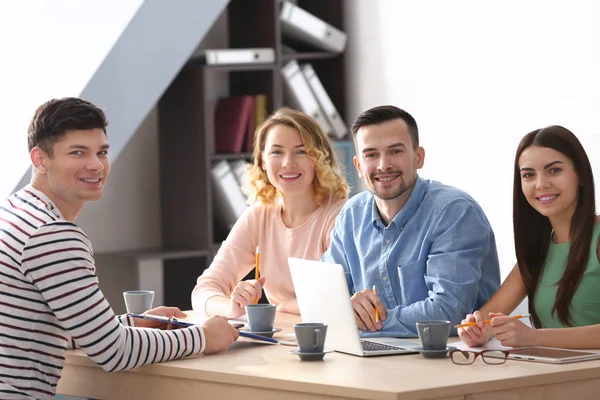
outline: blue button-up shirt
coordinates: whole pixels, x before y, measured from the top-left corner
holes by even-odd
[[[387,318],[383,323],[383,329],[377,333],[361,332],[361,336],[388,336],[413,337],[417,335],[416,322],[426,320],[450,320],[452,325],[460,323],[464,316],[483,305],[498,288],[500,283],[499,263],[493,231],[482,209],[468,194],[455,188],[417,177],[416,184],[407,201],[388,226],[383,223],[372,193],[366,192],[356,195],[348,201],[340,213],[332,232],[330,249],[323,256],[322,261],[337,263],[343,266],[351,295],[366,288],[377,287],[377,294],[387,309]]]

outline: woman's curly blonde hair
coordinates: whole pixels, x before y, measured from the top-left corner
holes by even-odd
[[[349,193],[349,187],[339,168],[331,141],[316,121],[309,116],[299,111],[283,107],[267,118],[265,122],[256,129],[254,139],[253,162],[247,172],[249,186],[245,190],[250,204],[258,200],[265,206],[273,205],[280,194],[276,188],[269,182],[266,172],[262,169],[266,139],[270,130],[273,126],[281,124],[295,129],[299,132],[308,155],[314,163],[315,174],[312,184],[316,202],[321,205],[328,201],[347,198]]]

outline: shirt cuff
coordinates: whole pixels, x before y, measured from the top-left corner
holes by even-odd
[[[204,331],[202,327],[198,325],[197,326],[197,327],[200,333],[201,342],[202,344],[199,353],[203,354],[206,348],[206,339]]]
[[[135,327],[135,319],[125,314],[126,315],[121,315],[117,316],[118,321],[124,326],[131,327]]]

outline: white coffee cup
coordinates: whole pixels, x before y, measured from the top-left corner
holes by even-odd
[[[126,307],[128,313],[143,313],[148,310],[152,308],[154,296],[154,291],[148,290],[135,290],[131,291],[127,291],[123,292],[124,299]]]

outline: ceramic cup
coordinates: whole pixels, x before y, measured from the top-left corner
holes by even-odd
[[[419,337],[424,350],[445,350],[446,348],[451,325],[451,321],[439,320],[434,320],[430,321],[421,321],[416,323]]]
[[[123,292],[124,299],[126,307],[128,313],[138,313],[140,314],[152,308],[154,296],[154,291],[148,290],[135,290],[131,291],[127,291]]]
[[[273,330],[276,310],[276,306],[271,304],[248,304],[245,308],[250,330],[254,332],[269,332]]]
[[[301,323],[293,325],[299,350],[303,353],[322,353],[324,350],[324,345],[327,332],[327,325],[323,323]]]

